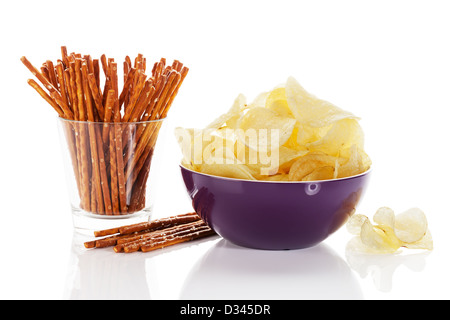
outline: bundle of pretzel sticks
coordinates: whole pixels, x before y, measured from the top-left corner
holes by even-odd
[[[114,251],[118,253],[121,252],[129,253],[139,251],[146,252],[189,241],[213,235],[215,234],[195,212],[158,219],[152,221],[123,226],[122,227],[95,231],[94,234],[98,239],[84,243],[85,248],[103,248],[113,246]]]
[[[20,59],[42,85],[30,78],[27,83],[36,90],[50,105],[62,119],[69,120],[63,123],[79,195],[81,208],[86,211],[97,214],[116,215],[127,214],[142,210],[145,206],[145,194],[152,156],[162,122],[165,118],[180,87],[189,70],[179,61],[175,59],[171,65],[166,65],[166,59],[162,58],[153,64],[150,78],[146,74],[147,59],[140,53],[133,61],[127,55],[123,64],[123,88],[119,90],[118,79],[118,65],[113,58],[107,58],[104,54],[98,59],[77,53],[68,54],[67,47],[61,46],[61,57],[56,64],[49,60],[45,61],[39,70],[24,57]],[[104,85],[100,83],[102,68],[104,76]]]

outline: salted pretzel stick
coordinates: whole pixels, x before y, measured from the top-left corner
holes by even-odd
[[[123,157],[122,134],[122,125],[120,124],[121,120],[120,109],[118,98],[118,86],[117,67],[117,63],[110,61],[110,70],[111,86],[115,91],[114,112],[113,110],[114,134],[116,167],[117,173],[118,190],[120,202],[120,208],[121,214],[127,213],[127,206],[125,189],[124,168]]]
[[[100,60],[105,77],[105,80],[103,92],[103,99],[102,101],[105,106],[107,95],[108,90],[112,89],[110,83],[110,74],[109,67],[107,61],[106,56],[103,54],[100,59]]]
[[[147,240],[151,238],[162,237],[160,236],[167,235],[177,233],[177,232],[189,229],[193,227],[206,226],[206,224],[203,220],[199,219],[194,221],[186,223],[155,229],[143,230],[132,234],[122,235],[116,238],[116,245],[123,245],[128,244],[132,242],[143,240]]]
[[[115,147],[116,149],[115,137],[115,132],[114,128],[110,128],[109,135],[109,148],[110,162],[109,160],[110,168],[110,178],[111,196],[113,211],[114,215],[120,214],[120,210],[119,191],[118,187],[117,164],[116,154]]]
[[[43,98],[49,103],[58,114],[60,117],[64,117],[64,113],[62,109],[59,106],[36,82],[32,79],[28,79],[27,82],[30,86],[36,90],[41,96]]]
[[[145,199],[146,183],[148,179],[153,152],[150,152],[148,156],[146,157],[145,162],[142,169],[139,173],[136,180],[133,185],[131,192],[131,196],[129,201],[130,205],[130,212],[141,210],[145,205]]]
[[[116,148],[115,139],[115,132],[114,128],[109,128],[109,124],[105,122],[103,129],[103,139],[106,143],[105,132],[109,137],[109,148],[110,162],[109,160],[110,168],[110,178],[111,196],[113,212],[114,214],[118,214],[120,211],[119,194],[118,190],[117,167],[116,153],[115,148]],[[105,115],[109,114],[110,117],[115,103],[115,91],[109,89],[106,102]]]
[[[123,121],[137,122],[140,119],[146,108],[153,96],[156,89],[153,85],[153,83],[151,79],[150,79],[146,81],[138,99],[135,104],[133,110],[129,113],[129,117],[127,118],[124,117]]]
[[[177,236],[171,237],[168,239],[163,239],[158,242],[153,242],[140,246],[140,250],[143,252],[147,252],[159,249],[181,243],[191,241],[205,237],[210,236],[216,234],[213,230],[209,228],[202,228],[201,230],[192,232],[185,234]]]
[[[97,86],[97,90],[102,97],[102,92],[100,86],[100,70],[99,61],[98,59],[94,59],[93,62],[94,70],[94,74]]]
[[[58,76],[58,80],[57,78],[59,84],[60,92],[64,105],[67,105],[69,110],[71,111],[71,114],[68,114],[69,118],[69,119],[73,120],[73,112],[70,107],[70,102],[68,98],[67,86],[66,86],[64,74],[64,69],[61,61],[59,61],[56,66],[56,71]]]
[[[32,72],[32,74],[36,76],[36,77],[44,86],[50,93],[54,92],[57,94],[59,94],[58,90],[34,67],[27,59],[24,55],[20,60],[21,60],[24,65]]]
[[[123,117],[122,121],[127,122],[128,122],[134,110],[136,104],[143,89],[146,82],[145,81],[147,76],[139,70],[138,70],[135,78],[136,82],[136,86],[134,90],[133,94],[130,98],[129,104],[128,105],[125,111],[124,117]]]
[[[100,175],[104,201],[105,211],[107,215],[112,215],[112,205],[110,191],[109,186],[108,175],[106,169],[105,159],[103,146],[102,135],[100,128],[97,124],[95,127],[95,131],[97,143],[97,150],[100,169]]]
[[[103,141],[106,143],[108,140],[109,131],[108,128],[113,116],[113,112],[115,97],[115,91],[113,90],[108,90],[107,94],[107,98],[105,102],[105,111],[103,121],[105,123],[103,129]]]
[[[75,120],[80,120],[78,109],[78,97],[76,89],[76,82],[75,65],[75,61],[73,61],[69,63],[70,87],[70,89],[72,97],[72,106]]]
[[[162,115],[162,118],[165,118],[167,115],[168,111],[170,108],[172,104],[174,99],[177,95],[180,88],[180,87],[184,81],[184,80],[187,75],[189,71],[189,68],[185,67],[182,67],[181,72],[180,70],[181,77],[178,83],[177,84],[175,89],[171,95],[168,102],[164,112]]]
[[[138,251],[141,246],[148,244],[152,242],[158,242],[164,239],[168,239],[169,237],[188,233],[199,230],[201,228],[208,228],[206,224],[201,220],[193,222],[176,226],[136,235],[120,239],[117,239],[117,243],[114,248],[114,252],[131,252]]]
[[[211,230],[208,226],[204,225],[205,226],[201,226],[193,227],[189,228],[165,235],[161,234],[163,233],[156,232],[154,233],[158,233],[153,237],[149,237],[141,240],[137,240],[129,243],[115,245],[113,249],[117,253],[121,252],[130,253],[135,252],[140,250],[144,252],[147,248],[161,245],[161,241],[166,244],[160,248],[170,245],[168,242],[177,238],[181,237],[185,237],[189,235],[193,235],[199,232],[206,231],[210,232]],[[146,251],[151,251],[150,249]]]
[[[49,81],[50,81],[50,77],[48,69],[46,63],[45,63],[41,66],[40,70],[41,68],[41,74]]]
[[[100,237],[111,236],[101,239],[95,241],[103,240],[108,241],[116,240],[128,236],[134,236],[140,232],[142,233],[147,232],[152,232],[158,230],[192,222],[200,220],[200,217],[194,212],[192,213],[182,214],[174,216],[163,218],[157,219],[152,221],[123,226],[121,227],[94,231],[94,237]]]
[[[64,70],[64,80],[66,87],[68,101],[68,105],[71,107],[73,114],[75,120],[75,114],[73,108],[73,103],[72,90],[70,86],[70,71],[68,68]]]
[[[97,210],[91,210],[98,213],[102,214],[105,212],[104,207],[102,184],[100,171],[96,132],[95,125],[93,122],[95,122],[93,102],[92,102],[89,88],[88,79],[88,67],[86,62],[82,62],[82,77],[83,89],[85,96],[87,115],[87,120],[93,123],[88,123],[89,140],[91,152],[92,172],[92,189],[96,188],[95,189],[95,193],[91,193],[91,200],[94,195],[96,198],[97,206]],[[91,201],[91,207],[93,206],[92,199]]]
[[[96,107],[99,115],[100,119],[104,119],[105,117],[105,110],[103,106],[101,92],[100,94],[99,89],[97,85],[96,77],[94,73],[90,73],[86,76],[88,77],[89,87],[91,91],[94,101]]]
[[[88,144],[86,144],[86,139],[88,135],[86,128],[83,124],[79,124],[78,128],[80,129],[78,131],[80,139],[79,142],[79,146],[81,154],[81,174],[82,178],[81,183],[82,190],[81,195],[81,203],[84,210],[90,211],[90,182],[89,171],[90,171],[88,151]],[[87,120],[86,115],[84,104],[84,96],[82,80],[81,71],[81,59],[76,58],[75,63],[75,78],[77,97],[78,102],[79,120],[83,121]]]
[[[56,78],[55,68],[53,62],[47,59],[46,64],[49,74],[49,80],[52,85],[58,90],[58,82]]]
[[[119,234],[129,234],[140,231],[150,229],[154,230],[162,228],[167,228],[167,227],[199,220],[201,218],[194,212],[180,215],[163,218],[151,221],[125,226],[119,228]]]
[[[124,84],[123,89],[119,97],[119,105],[122,106],[128,96],[131,84],[133,83],[135,74],[136,74],[136,69],[133,68],[132,67],[128,73],[127,78]]]
[[[67,47],[65,46],[61,46],[61,53],[62,61],[64,65],[64,67],[65,69],[69,67],[69,63],[68,56]]]

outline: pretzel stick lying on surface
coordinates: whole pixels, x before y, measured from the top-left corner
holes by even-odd
[[[116,228],[101,230],[94,232],[95,237],[106,236],[103,238],[83,243],[86,248],[102,248],[114,246],[114,252],[124,252],[128,253],[140,250],[144,252],[150,251],[179,243],[193,240],[215,234],[196,213],[189,213],[136,224]]]

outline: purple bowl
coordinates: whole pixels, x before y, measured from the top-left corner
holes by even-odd
[[[322,181],[300,182],[251,181],[213,176],[193,171],[180,165],[182,176],[194,209],[209,226],[219,235],[237,245],[250,248],[274,250],[308,248],[321,242],[342,226],[353,213],[366,188],[371,170],[359,175],[346,178]]]

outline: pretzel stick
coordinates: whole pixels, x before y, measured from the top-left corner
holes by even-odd
[[[97,90],[99,93],[101,97],[102,95],[102,94],[100,86],[100,70],[99,61],[98,59],[94,59],[93,62],[94,70],[94,74],[97,86]]]
[[[140,234],[116,240],[117,244],[113,247],[115,252],[128,252],[126,253],[137,251],[139,250],[141,246],[149,244],[152,242],[158,242],[171,236],[179,235],[189,233],[196,230],[200,228],[208,228],[205,223],[201,220],[189,223],[180,225]]]
[[[150,170],[150,166],[154,149],[152,148],[151,152],[148,155],[145,160],[142,170],[140,170],[135,182],[134,183],[131,191],[130,204],[130,211],[138,211],[142,209],[145,205],[145,200],[146,182],[147,182]]]
[[[111,82],[111,86],[115,91],[115,97],[113,117],[114,127],[115,153],[118,187],[119,196],[120,202],[120,210],[122,214],[127,213],[127,206],[125,190],[124,167],[123,161],[122,132],[122,125],[120,124],[121,120],[120,109],[118,98],[118,88],[117,67],[117,63],[111,62],[110,74]]]
[[[61,54],[63,65],[64,65],[64,69],[68,68],[69,66],[69,61],[68,57],[67,48],[66,46],[61,46]]]
[[[109,128],[109,124],[105,122],[103,129],[103,139],[106,144],[105,133],[109,135],[109,152],[110,160],[109,158],[110,170],[110,178],[111,196],[113,212],[114,214],[118,214],[120,210],[119,201],[118,187],[117,180],[117,165],[115,147],[115,143],[114,128]],[[108,90],[107,98],[106,102],[105,111],[105,116],[107,115],[111,116],[113,107],[115,103],[115,90]]]
[[[68,68],[64,70],[64,80],[66,88],[67,96],[68,100],[68,104],[71,108],[73,113],[74,113],[73,106],[73,102],[72,91],[70,85],[70,71]],[[75,120],[75,113],[73,116]]]
[[[119,105],[122,106],[125,101],[126,97],[128,97],[129,93],[130,87],[132,84],[133,83],[136,72],[136,69],[132,68],[131,68],[127,75],[127,78],[125,82],[121,93],[119,97]]]
[[[150,238],[161,237],[161,235],[173,234],[179,231],[186,230],[193,227],[206,226],[206,223],[200,219],[184,223],[161,227],[156,229],[151,229],[139,231],[131,234],[121,235],[116,238],[116,245],[121,245],[128,244],[135,241],[140,240],[145,240]]]
[[[180,215],[163,218],[151,221],[125,226],[119,228],[119,233],[123,235],[124,234],[129,234],[140,231],[149,229],[154,230],[167,227],[199,220],[201,218],[194,212]]]
[[[124,117],[123,121],[137,122],[138,121],[145,110],[150,101],[153,96],[153,95],[156,90],[151,80],[147,80],[145,83],[143,88],[137,101],[136,102],[132,111],[128,113],[130,117],[126,118]]]
[[[58,82],[56,78],[55,68],[52,61],[48,60],[47,59],[46,64],[48,70],[49,78],[50,83],[57,89],[58,89]]]
[[[27,82],[30,86],[34,88],[41,96],[43,98],[49,103],[58,114],[59,116],[63,118],[64,117],[64,113],[57,103],[32,79],[28,79]]]
[[[140,246],[140,250],[143,252],[147,252],[181,243],[195,240],[201,238],[213,235],[216,233],[211,229],[206,227],[200,230],[180,235],[176,235],[172,237],[164,238],[158,242],[151,242]]]
[[[128,105],[125,111],[125,113],[123,119],[124,122],[128,122],[133,112],[137,102],[146,82],[145,80],[147,76],[139,70],[138,70],[135,78],[136,82],[136,86],[132,96],[131,97]]]
[[[100,170],[101,183],[103,192],[104,203],[105,207],[105,211],[107,215],[112,215],[112,205],[110,192],[109,185],[108,177],[106,169],[105,159],[103,146],[102,135],[100,131],[100,127],[95,126],[95,131],[97,143],[98,155]]]
[[[86,145],[86,138],[88,135],[86,128],[83,124],[79,124],[79,137],[80,135],[79,145],[81,156],[81,173],[82,179],[81,188],[82,186],[81,195],[81,205],[84,210],[90,211],[90,183],[89,174],[90,168],[89,166],[88,145]],[[81,60],[76,58],[75,63],[75,79],[77,95],[79,116],[79,120],[84,121],[86,120],[85,110],[84,103],[84,95],[81,74]]]
[[[116,245],[118,240],[128,237],[132,237],[137,235],[175,226],[189,223],[200,220],[200,217],[195,212],[158,219],[152,221],[123,226],[121,227],[94,231],[94,237],[106,237],[104,238],[93,241],[99,243],[94,247],[102,247]],[[91,240],[88,244],[90,248],[93,244]]]
[[[90,89],[93,97],[94,98],[94,102],[101,120],[105,118],[105,110],[103,106],[101,93],[99,91],[95,77],[96,77],[94,73],[91,73],[87,75]]]
[[[25,56],[24,55],[21,59],[22,63],[29,69],[44,86],[50,93],[54,92],[59,95],[59,93],[58,91],[38,70],[29,62]]]
[[[101,214],[105,212],[104,209],[104,205],[102,185],[99,162],[99,159],[97,145],[97,139],[95,125],[94,123],[88,123],[89,141],[91,150],[92,172],[92,182],[93,184],[92,189],[96,188],[95,189],[95,194],[97,205],[97,210],[94,211]],[[92,103],[91,96],[89,88],[88,79],[88,68],[86,62],[82,62],[82,76],[83,90],[85,94],[86,101],[86,105],[88,121],[93,122],[95,121],[94,116],[94,109]],[[93,194],[91,192],[91,200]],[[91,207],[92,205],[92,199],[91,201]]]
[[[76,88],[76,82],[75,65],[75,61],[73,61],[69,63],[70,86],[70,90],[72,93],[72,106],[75,120],[80,120],[78,108],[78,96]]]

